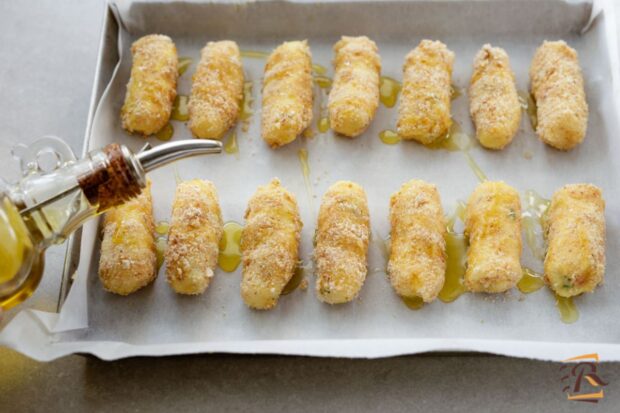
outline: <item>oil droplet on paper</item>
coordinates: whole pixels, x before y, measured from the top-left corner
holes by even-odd
[[[402,89],[402,84],[398,81],[392,78],[383,75],[380,79],[380,100],[383,105],[388,108],[394,107],[398,99],[398,97]]]
[[[179,57],[178,62],[177,69],[178,67],[178,75],[181,76],[184,74],[191,65],[193,59],[189,57]]]
[[[517,284],[517,288],[523,293],[527,294],[540,290],[544,285],[544,280],[542,275],[528,268],[523,267],[522,271],[523,273],[522,277]]]
[[[177,95],[173,104],[171,116],[171,119],[179,121],[185,121],[189,120],[189,113],[188,104],[189,100],[188,96],[181,95]]]
[[[234,272],[240,263],[241,261],[240,243],[243,228],[238,222],[231,221],[224,224],[223,229],[223,234],[219,246],[219,251],[218,264],[221,269],[226,272]]]
[[[174,133],[174,129],[172,125],[168,122],[162,129],[155,134],[155,136],[158,140],[163,141],[169,141],[172,137]]]
[[[397,133],[392,130],[384,130],[379,133],[379,137],[383,143],[389,145],[393,145],[397,144],[402,141],[400,137]]]
[[[562,322],[569,324],[573,323],[577,321],[579,317],[579,313],[578,309],[574,303],[573,297],[563,297],[556,295],[555,298],[556,303],[556,307],[559,311]]]

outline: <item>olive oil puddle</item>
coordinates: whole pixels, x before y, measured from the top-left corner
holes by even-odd
[[[574,302],[573,297],[562,297],[555,294],[555,305],[559,312],[562,322],[567,324],[571,324],[575,322],[579,319],[579,312],[577,307]]]
[[[182,76],[187,70],[191,65],[193,61],[193,59],[189,57],[179,57],[178,59],[178,63],[177,67],[178,71],[178,76]]]
[[[188,96],[181,95],[177,95],[174,101],[171,114],[171,119],[179,121],[185,121],[189,120],[189,113],[188,106],[189,100]]]
[[[384,130],[380,132],[379,136],[382,142],[387,145],[393,145],[398,144],[401,140],[400,136],[395,132],[392,130]]]
[[[158,140],[163,141],[168,141],[173,137],[174,131],[172,124],[168,123],[161,129],[161,130],[154,134],[154,135]]]
[[[306,272],[309,268],[300,261],[295,269],[294,274],[282,290],[281,295],[286,295],[290,294],[299,288],[304,283],[305,279]]]
[[[464,202],[459,201],[453,214],[446,218],[446,233],[445,237],[446,245],[446,269],[444,285],[438,295],[439,299],[444,303],[448,303],[455,300],[466,291],[463,281],[466,267],[466,260],[467,242],[464,235],[456,232],[454,227],[457,219],[464,223],[465,210],[466,206]]]
[[[237,155],[239,151],[236,132],[230,132],[228,137],[224,145],[224,151],[228,154],[232,154]]]
[[[522,221],[524,229],[526,242],[533,255],[539,260],[543,261],[546,253],[545,248],[545,244],[543,234],[543,229],[547,211],[550,204],[549,200],[544,198],[532,190],[525,190],[525,210],[522,214]]]
[[[237,222],[229,221],[223,225],[223,234],[219,244],[219,251],[218,264],[221,269],[226,272],[235,272],[241,261],[241,256],[240,245],[243,226]]]
[[[522,277],[517,284],[517,287],[522,293],[527,294],[537,291],[543,287],[545,283],[542,274],[535,271],[526,267],[523,267],[522,272]]]
[[[413,296],[415,297],[400,297],[402,301],[409,309],[413,310],[417,310],[421,309],[424,305],[424,302],[422,298],[417,296]]]
[[[316,76],[314,76],[314,81],[319,88],[324,89],[330,89],[332,85],[332,79],[326,76],[320,75]]]
[[[155,232],[159,235],[165,235],[168,233],[170,224],[166,221],[160,221],[156,224],[155,228]]]
[[[252,94],[253,90],[253,81],[245,81],[243,89],[243,96],[242,101],[240,105],[241,109],[239,114],[239,118],[241,121],[241,128],[243,132],[247,132],[249,128],[252,117],[254,113],[253,108],[254,99]]]
[[[269,56],[268,52],[252,50],[241,50],[240,55],[245,58],[265,59]]]
[[[527,91],[518,91],[518,95],[520,104],[522,108],[526,113],[528,117],[533,130],[535,131],[537,127],[537,108],[535,100],[532,95],[532,94]]]
[[[379,89],[380,95],[380,101],[385,107],[390,108],[395,106],[402,88],[402,84],[398,81],[392,78],[385,76],[381,76]]]

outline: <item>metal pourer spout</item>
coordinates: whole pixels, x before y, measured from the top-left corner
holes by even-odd
[[[135,155],[136,159],[141,165],[144,172],[148,172],[159,167],[170,163],[182,158],[207,154],[212,154],[221,153],[223,147],[221,141],[192,139],[162,144],[154,148],[145,150]]]

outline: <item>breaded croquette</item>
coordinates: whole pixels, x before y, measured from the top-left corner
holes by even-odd
[[[312,89],[312,69],[311,54],[306,40],[300,41],[286,42],[275,49],[268,58],[265,68],[262,95],[262,136],[266,143],[273,148],[279,147],[294,141],[297,136],[309,126],[312,119],[313,94]]]
[[[366,130],[374,117],[379,101],[379,86],[381,62],[376,43],[365,36],[357,37],[344,36],[334,46],[335,57],[334,61],[335,73],[331,91],[330,90],[328,105],[330,127],[336,132],[345,136],[352,137],[358,136]]]
[[[243,274],[241,285],[241,294],[244,301],[249,307],[256,309],[270,309],[275,306],[282,291],[293,275],[298,264],[300,235],[302,226],[295,196],[281,186],[279,181],[276,177],[268,185],[260,186],[249,202],[245,215],[246,222],[242,232],[241,243]]]
[[[178,74],[177,66],[178,62],[176,46],[168,36],[160,35],[147,35],[134,42],[131,48],[133,59],[132,67],[124,104],[121,110],[122,127],[130,133],[137,133],[146,136],[151,135],[159,131],[168,123],[176,93],[176,86]]]
[[[152,200],[149,182],[140,195],[124,204],[112,209],[106,214],[104,219],[99,268],[99,277],[104,287],[107,291],[121,295],[127,295],[136,291],[153,281],[157,274],[156,251],[153,231],[154,227],[152,208]]]
[[[465,233],[469,241],[469,247],[467,253],[467,267],[464,278],[464,283],[468,291],[494,293],[503,292],[515,286],[522,276],[522,269],[520,263],[521,247],[521,208],[519,195],[516,190],[503,182],[491,182],[487,181],[480,184],[474,191],[468,201],[465,213]]]
[[[557,294],[564,297],[574,296],[585,292],[592,292],[596,286],[603,282],[605,270],[605,202],[602,197],[601,189],[593,185],[587,184],[574,184],[565,186],[554,193],[544,224],[548,248],[544,263],[545,280],[552,290]]]
[[[508,55],[504,49],[485,44],[477,54],[474,60],[474,71],[470,82],[469,93],[470,113],[476,128],[476,136],[481,145],[490,149],[501,149],[510,143],[518,130],[521,119],[521,106],[519,101],[513,73],[511,69]]]
[[[190,120],[188,126],[194,136],[198,138],[213,139],[220,139],[234,125],[237,120],[243,95],[244,77],[239,48],[234,41],[220,41],[218,42],[210,42],[202,49],[200,61],[192,78],[192,87],[188,107]]]
[[[532,61],[530,69],[531,91],[537,106],[537,117],[538,121],[536,131],[541,140],[552,147],[562,150],[568,150],[581,143],[585,136],[588,118],[588,106],[586,101],[583,78],[576,51],[563,41],[545,41],[537,50]]]
[[[205,291],[214,275],[214,270],[218,261],[219,243],[223,233],[223,224],[216,189],[212,182],[197,179],[180,183],[177,187],[173,204],[168,239],[168,246],[165,254],[167,269],[167,279],[173,289],[179,294],[200,294]]]
[[[406,56],[403,68],[403,84],[398,113],[397,130],[398,134],[402,139],[415,140],[423,144],[430,144],[437,141],[446,135],[452,123],[450,110],[451,106],[451,79],[454,57],[454,53],[448,49],[446,45],[439,41],[422,40],[419,45]]]
[[[320,208],[316,233],[316,244],[314,256],[317,267],[317,274],[316,289],[318,298],[322,301],[332,304],[346,303],[354,299],[358,294],[365,280],[367,272],[367,255],[370,232],[369,214],[366,195],[362,187],[355,183],[346,181],[339,181],[330,187],[325,194]]]
[[[445,280],[446,262],[446,245],[445,240],[446,224],[438,190],[435,186],[420,180],[412,180],[402,185],[398,192],[392,194],[390,202],[391,241],[391,248],[388,266],[388,272],[391,284],[399,296],[409,298],[420,297],[425,302],[430,302],[434,300],[442,288]]]

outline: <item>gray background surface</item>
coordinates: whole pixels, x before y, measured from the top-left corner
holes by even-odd
[[[361,411],[499,411],[540,412],[565,411],[618,411],[620,404],[620,363],[607,363],[598,367],[601,377],[610,384],[604,388],[606,397],[597,405],[567,401],[562,390],[560,364],[487,356],[415,356],[376,360],[347,360],[265,356],[257,357],[208,355],[152,359],[138,358],[113,362],[103,362],[91,357],[71,356],[47,364],[37,363],[11,350],[0,348],[0,411],[194,411]],[[9,181],[17,178],[17,164],[11,160],[10,147],[19,142],[27,143],[45,134],[61,135],[80,153],[94,73],[104,3],[100,0],[7,2],[0,1],[0,86],[4,98],[0,102],[0,175]],[[28,305],[50,311],[55,309],[64,248],[58,247],[48,251],[44,282]],[[12,315],[5,314],[4,323]]]

